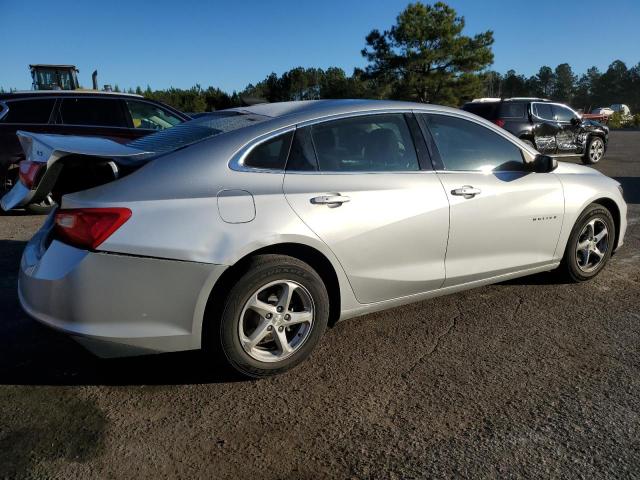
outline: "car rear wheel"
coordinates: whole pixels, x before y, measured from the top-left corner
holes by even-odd
[[[308,357],[326,329],[329,315],[329,297],[321,277],[307,264],[295,258],[282,255],[261,255],[252,259],[244,274],[230,290],[220,319],[217,343],[229,364],[242,374],[253,377],[263,377],[281,373],[299,364]]]
[[[615,224],[609,210],[598,204],[592,204],[583,212],[576,222],[569,238],[561,268],[564,274],[572,281],[579,282],[588,280],[596,276],[604,267],[608,261],[614,248],[615,234]]]
[[[605,147],[604,142],[602,138],[596,136],[592,136],[588,142],[586,151],[583,157],[583,163],[591,165],[598,163],[602,159],[604,155]]]

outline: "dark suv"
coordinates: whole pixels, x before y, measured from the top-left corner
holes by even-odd
[[[17,179],[18,171],[18,163],[25,157],[15,131],[24,130],[35,133],[62,134],[105,137],[123,143],[178,124],[191,119],[187,115],[166,105],[136,95],[106,92],[77,91],[36,91],[0,94],[0,196],[10,189]],[[30,206],[30,210],[40,212],[48,210],[48,204],[37,206]]]
[[[603,158],[607,146],[609,129],[597,122],[584,119],[568,106],[538,98],[513,98],[509,99],[481,99],[466,103],[462,109],[489,120],[536,148],[541,153],[554,156],[581,156],[584,164],[595,164]]]

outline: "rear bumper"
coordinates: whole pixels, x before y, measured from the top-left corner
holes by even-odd
[[[94,353],[103,357],[113,357],[196,349],[201,347],[202,320],[209,293],[226,266],[84,251],[54,240],[43,253],[42,243],[45,233],[39,232],[26,247],[21,262],[18,288],[21,305],[28,314],[45,325],[69,334]]]

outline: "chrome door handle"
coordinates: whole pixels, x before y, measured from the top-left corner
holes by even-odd
[[[350,197],[346,196],[338,195],[325,195],[321,196],[315,197],[310,200],[312,204],[322,204],[338,206],[339,205],[350,201]]]
[[[452,190],[450,194],[458,196],[463,196],[466,198],[471,198],[481,193],[481,189],[468,185],[466,185],[459,188]]]

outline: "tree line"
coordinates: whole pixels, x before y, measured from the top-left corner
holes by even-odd
[[[297,67],[279,75],[272,73],[262,80],[238,92],[227,93],[216,87],[203,88],[198,84],[189,89],[172,88],[161,90],[143,89],[139,87],[126,91],[161,101],[186,112],[212,111],[262,101],[274,102],[279,101],[342,98],[364,98],[406,100],[456,106],[478,97],[496,97],[531,96],[549,98],[566,103],[584,111],[617,103],[626,103],[634,113],[640,111],[640,63],[629,68],[620,60],[614,60],[604,73],[593,67],[577,76],[567,62],[554,67],[542,66],[536,74],[528,77],[511,70],[503,74],[489,69],[494,59],[492,48],[494,41],[493,31],[489,30],[471,36],[463,35],[466,20],[444,2],[429,4],[417,2],[407,6],[397,17],[395,24],[383,31],[374,29],[365,38],[365,44],[360,53],[366,61],[366,68],[357,68],[349,75],[342,68],[332,67],[326,69]],[[120,91],[116,84],[113,90]]]

